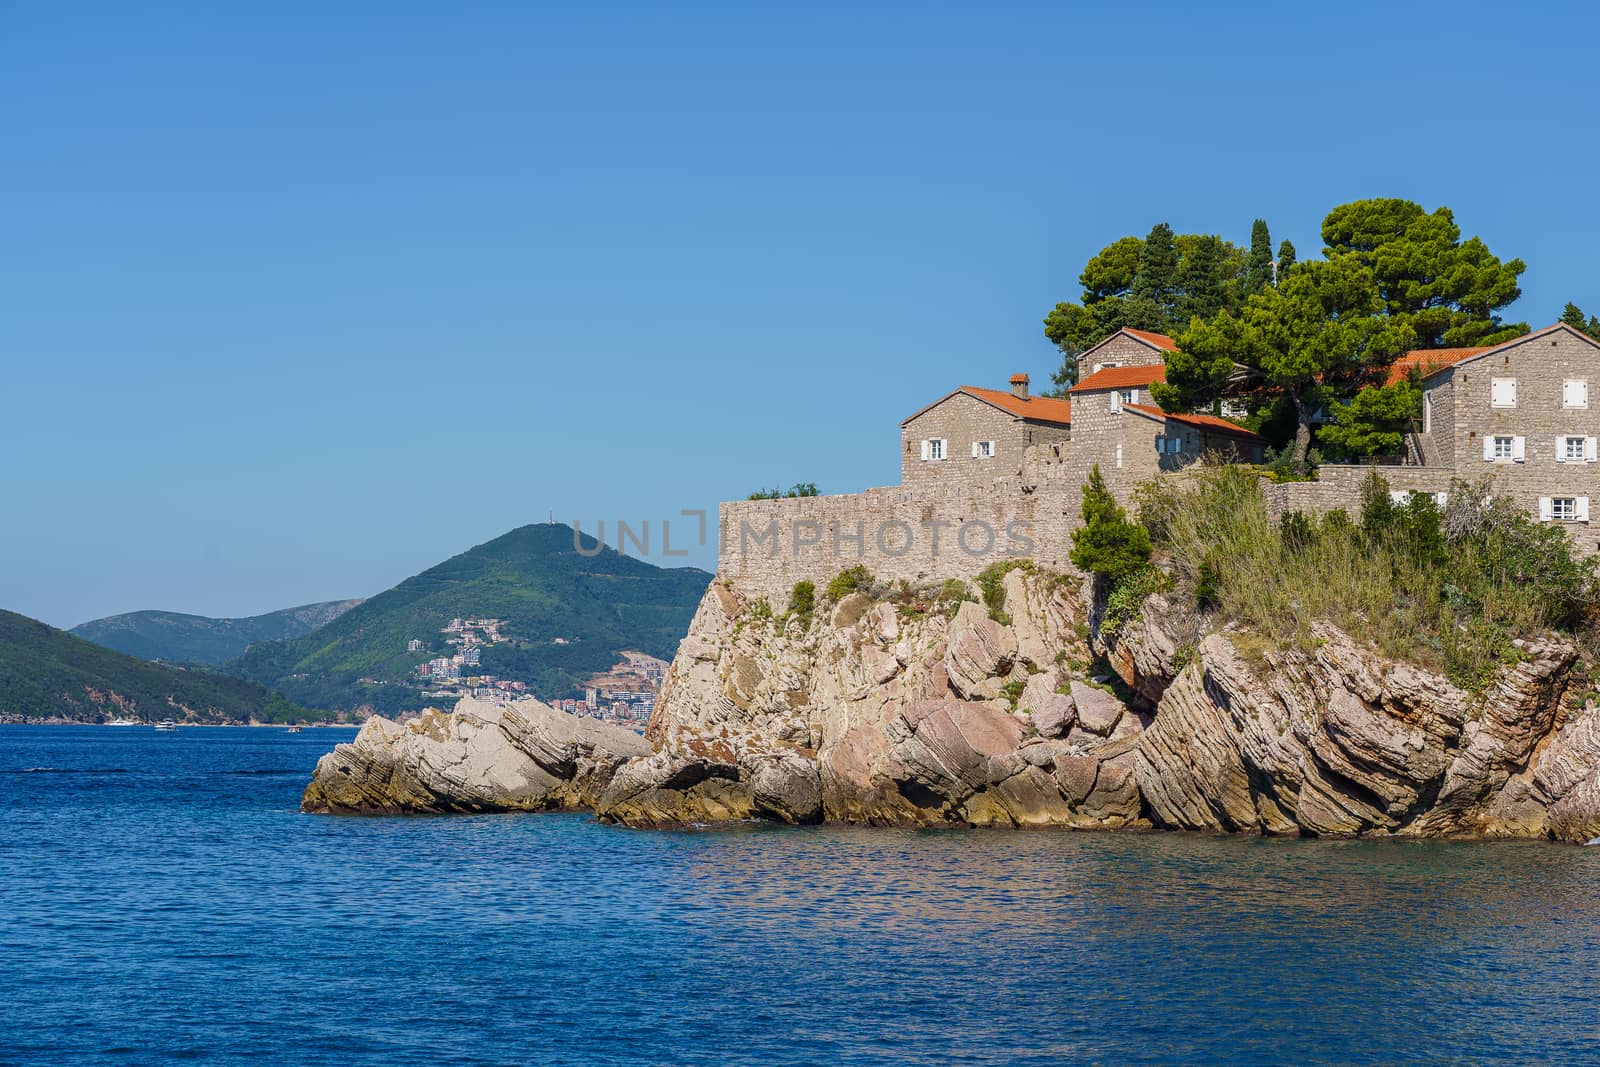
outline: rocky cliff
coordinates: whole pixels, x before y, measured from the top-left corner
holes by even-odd
[[[505,709],[469,702],[403,727],[378,719],[320,763],[304,802],[309,809],[385,811],[593,809],[602,819],[649,828],[761,817],[790,823],[845,821],[887,825],[1185,829],[1326,835],[1513,836],[1585,841],[1600,835],[1600,710],[1572,683],[1575,649],[1554,639],[1528,641],[1480,697],[1416,667],[1384,659],[1332,627],[1318,631],[1313,651],[1257,650],[1247,635],[1203,631],[1202,619],[1157,595],[1131,620],[1111,624],[1081,581],[1021,567],[1005,574],[1001,609],[911,592],[851,593],[809,618],[778,617],[721,582],[709,588],[673,663],[646,738],[560,715],[531,700]]]

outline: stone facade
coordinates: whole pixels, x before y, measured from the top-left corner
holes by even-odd
[[[1453,477],[1472,482],[1488,473],[1496,488],[1542,518],[1566,523],[1579,547],[1592,552],[1597,543],[1588,518],[1591,501],[1600,520],[1600,466],[1595,443],[1600,427],[1600,343],[1577,330],[1558,324],[1484,351],[1432,373],[1424,379],[1424,418],[1414,440],[1428,470],[1449,475],[1428,491],[1443,491]],[[1567,500],[1572,510],[1561,510]]]
[[[1123,367],[1164,364],[1166,352],[1175,350],[1176,346],[1169,337],[1161,334],[1124,328],[1078,355],[1078,382],[1106,367]]]
[[[1019,397],[994,391],[962,388],[908,418],[901,426],[902,486],[923,486],[983,484],[1020,474],[1026,449],[1035,445],[1064,444],[1071,439],[1070,423],[1063,418],[1070,409],[1067,402],[1050,398]],[[1042,417],[1027,418],[1017,412],[1031,406],[1040,407]],[[939,441],[942,455],[932,455],[927,442]],[[1014,411],[998,405],[1008,403]]]
[[[1130,367],[1159,366],[1164,338],[1124,330],[1085,353],[1085,380],[1073,393],[1068,421],[1065,401],[1026,397],[1026,382],[1015,382],[1011,393],[965,387],[922,409],[902,424],[902,485],[843,496],[726,503],[721,506],[719,575],[749,597],[763,597],[781,611],[797,581],[823,582],[847,567],[862,564],[878,578],[919,583],[972,576],[1003,557],[1027,557],[1054,568],[1067,566],[1071,532],[1081,519],[1081,488],[1097,464],[1112,492],[1128,504],[1137,485],[1155,477],[1180,475],[1207,454],[1250,463],[1263,459],[1260,438],[1208,416],[1166,415],[1148,402],[1148,386],[1160,373],[1113,375],[1101,381],[1133,381],[1131,395],[1090,383],[1094,362]],[[1600,384],[1600,343],[1561,325],[1485,350],[1456,350],[1448,367],[1425,364],[1433,352],[1409,356],[1429,368],[1424,379],[1427,413],[1410,449],[1423,462],[1381,466],[1392,493],[1448,494],[1452,483],[1490,476],[1495,487],[1540,516],[1566,524],[1581,552],[1600,548],[1588,518],[1590,501],[1600,508],[1600,469],[1594,441],[1600,434],[1600,395],[1588,406],[1589,387]],[[1262,486],[1274,515],[1288,511],[1357,513],[1369,465],[1323,465],[1317,481]],[[923,459],[922,441],[943,440],[945,459]],[[1485,459],[1484,441],[1506,438],[1501,456]],[[973,455],[976,441],[993,442],[987,455]]]

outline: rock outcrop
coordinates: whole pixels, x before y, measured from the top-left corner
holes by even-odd
[[[320,759],[302,799],[303,810],[360,813],[398,813],[581,810],[593,808],[599,793],[626,759],[649,755],[650,748],[639,735],[620,727],[558,712],[533,699],[498,706],[466,697],[450,715],[431,710],[404,725],[379,717],[369,719],[352,742],[341,744]]]
[[[594,810],[602,819],[641,828],[760,819],[796,824],[835,821],[886,825],[1181,829],[1272,834],[1600,838],[1600,706],[1582,701],[1572,678],[1576,649],[1554,638],[1523,642],[1483,695],[1468,694],[1436,674],[1380,656],[1331,626],[1318,630],[1313,649],[1266,652],[1226,631],[1205,634],[1195,613],[1157,594],[1136,617],[1108,627],[1084,583],[1021,567],[1005,574],[1003,611],[904,590],[876,600],[861,591],[819,606],[816,618],[778,617],[719,581],[710,587],[670,670],[645,738],[526,701],[502,708],[464,700],[451,716],[432,712],[405,727],[377,719],[320,763],[304,802],[307,809],[345,811]]]

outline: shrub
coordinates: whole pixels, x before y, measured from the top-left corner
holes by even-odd
[[[797,483],[787,490],[776,487],[759,489],[751,493],[747,499],[757,500],[815,497],[819,495],[819,490],[815,483]]]
[[[1595,562],[1577,557],[1563,529],[1536,521],[1509,499],[1492,497],[1488,484],[1451,486],[1443,514],[1427,496],[1396,504],[1376,471],[1363,486],[1360,524],[1338,510],[1318,519],[1298,515],[1274,527],[1253,474],[1232,466],[1201,471],[1187,489],[1167,483],[1151,492],[1173,496],[1160,504],[1168,518],[1156,543],[1176,581],[1230,620],[1240,622],[1269,646],[1313,647],[1312,625],[1324,619],[1393,657],[1442,671],[1465,688],[1479,691],[1516,652],[1511,639],[1552,628],[1571,631],[1586,623],[1596,604]]]
[[[809,620],[814,611],[815,603],[815,588],[814,583],[808,580],[801,580],[795,584],[792,590],[789,606],[789,612],[804,619]]]
[[[1116,581],[1107,596],[1106,608],[1101,624],[1101,633],[1108,636],[1117,632],[1125,622],[1136,617],[1146,597],[1165,588],[1167,581],[1166,576],[1154,566],[1146,565],[1138,570],[1126,575]]]
[[[1034,570],[1035,564],[1029,559],[1005,559],[990,565],[982,570],[975,578],[982,595],[982,600],[991,617],[1004,624],[1009,624],[1011,620],[1004,611],[1005,595],[1003,582],[1006,575],[1013,570],[1021,569],[1027,571]]]
[[[1125,513],[1106,486],[1099,468],[1096,464],[1083,490],[1082,511],[1083,525],[1072,532],[1073,546],[1069,558],[1080,569],[1094,574],[1114,583],[1147,565],[1152,549],[1149,533],[1144,527],[1129,521]]]
[[[868,588],[872,582],[872,576],[863,565],[856,565],[840,572],[829,583],[826,590],[827,599],[837,601],[855,590]]]

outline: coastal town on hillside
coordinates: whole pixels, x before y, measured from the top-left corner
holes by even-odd
[[[649,720],[669,664],[661,659],[634,651],[624,651],[622,660],[608,670],[584,680],[582,699],[535,692],[527,681],[502,677],[473,670],[481,666],[483,650],[507,640],[503,620],[495,618],[455,617],[440,631],[446,646],[454,649],[449,655],[430,658],[416,665],[411,676],[426,698],[450,703],[468,696],[491,703],[501,704],[535,695],[553,708],[638,729]],[[429,643],[417,636],[408,641],[407,654],[425,653]],[[568,638],[555,637],[552,643],[566,645]]]

